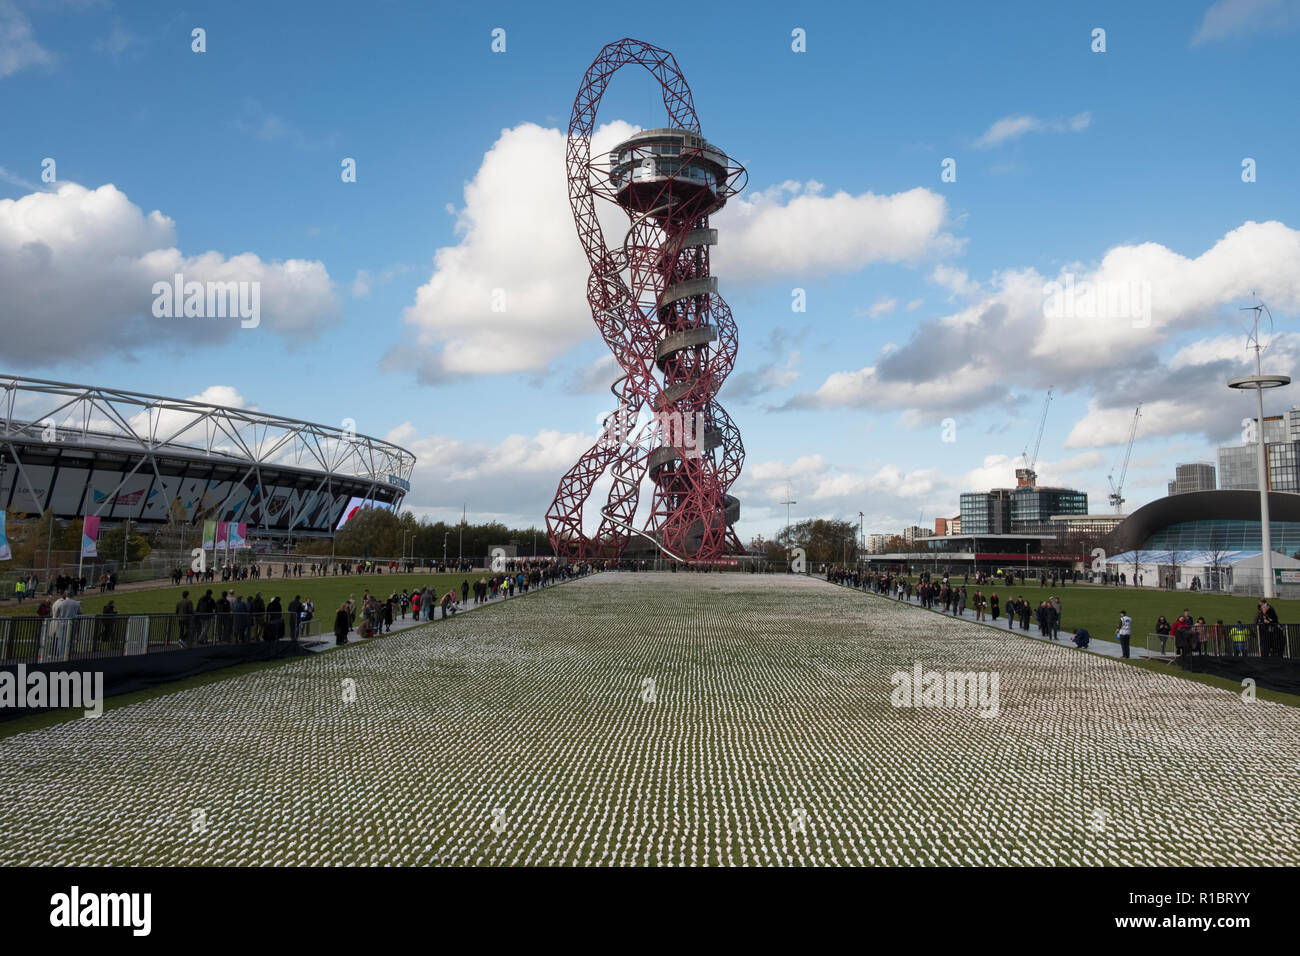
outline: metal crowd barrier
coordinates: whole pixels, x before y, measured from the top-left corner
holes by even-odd
[[[204,645],[252,643],[272,639],[291,640],[287,611],[282,611],[280,628],[264,614],[109,614],[80,615],[72,618],[0,617],[0,664],[43,663],[55,661],[87,660],[170,651]],[[299,622],[297,640],[309,640],[332,628],[332,614],[328,622],[321,617]]]
[[[1280,624],[1273,636],[1261,635],[1258,627],[1253,624],[1243,625],[1248,635],[1243,652],[1236,647],[1230,636],[1233,626],[1226,623],[1221,628],[1216,625],[1197,626],[1193,628],[1197,638],[1191,653],[1208,656],[1223,657],[1245,656],[1250,657],[1274,657],[1300,659],[1300,624]],[[1164,635],[1151,632],[1145,636],[1145,648],[1149,653],[1173,656],[1178,653],[1174,634]]]

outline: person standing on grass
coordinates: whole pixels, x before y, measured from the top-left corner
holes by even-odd
[[[1278,637],[1280,630],[1277,613],[1265,599],[1260,599],[1255,622],[1260,640],[1260,650],[1261,656],[1281,656],[1281,649]]]
[[[287,608],[288,612],[288,624],[290,639],[295,642],[298,640],[299,625],[302,606],[299,595],[294,595]]]
[[[189,591],[185,589],[176,605],[175,612],[178,618],[178,629],[179,639],[183,644],[188,641],[191,619],[195,609],[189,598]]]
[[[1130,657],[1130,644],[1132,629],[1132,619],[1127,615],[1126,611],[1122,609],[1120,615],[1116,637],[1121,647],[1122,657],[1126,659]]]
[[[1229,637],[1232,643],[1234,656],[1245,657],[1247,653],[1247,645],[1249,632],[1240,619],[1239,619],[1234,627],[1232,627],[1229,633]]]
[[[249,642],[251,622],[249,604],[243,596],[236,595],[233,607],[236,633],[236,639],[240,644]]]
[[[212,590],[208,588],[198,602],[195,609],[199,619],[199,643],[204,644],[209,643],[213,621],[216,611],[216,603],[212,595]]]
[[[469,587],[469,583],[467,579],[463,580],[460,590],[461,592],[461,603],[464,604],[468,602]]]
[[[334,621],[334,632],[337,644],[342,645],[348,642],[347,635],[351,628],[351,617],[348,602],[344,601],[338,608]]]
[[[1166,653],[1167,643],[1171,633],[1172,627],[1164,615],[1160,615],[1156,624],[1156,634],[1160,638],[1162,654]]]
[[[250,611],[252,618],[252,639],[257,642],[263,641],[266,627],[265,616],[266,604],[260,592],[256,592],[250,604]]]

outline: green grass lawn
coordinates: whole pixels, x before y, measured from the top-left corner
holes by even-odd
[[[353,595],[359,600],[367,590],[382,598],[396,590],[433,586],[441,596],[449,586],[459,589],[463,581],[474,581],[489,574],[483,571],[466,574],[445,573],[362,575],[327,577],[277,578],[236,582],[215,581],[210,583],[101,594],[94,588],[81,596],[82,611],[87,614],[98,613],[110,599],[119,613],[173,613],[183,591],[188,590],[194,602],[210,587],[216,599],[224,589],[232,589],[238,594],[250,596],[259,591],[267,602],[278,594],[284,607],[296,595],[314,600],[317,617],[332,616],[342,602]],[[0,606],[0,616],[34,615],[38,602],[29,600],[20,607],[11,599]]]

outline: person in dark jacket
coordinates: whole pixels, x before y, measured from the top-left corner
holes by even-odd
[[[224,590],[216,605],[217,621],[217,640],[221,643],[229,643],[232,637],[233,617],[233,604],[230,598],[230,592]]]
[[[260,593],[256,592],[250,604],[250,610],[252,621],[252,638],[254,642],[266,640],[265,632],[266,628],[265,612],[267,607]]]
[[[298,640],[302,605],[299,595],[295,595],[288,606],[288,627],[290,639],[295,642]]]
[[[189,590],[182,591],[181,599],[177,603],[175,612],[178,617],[178,634],[180,643],[184,645],[188,642],[190,635],[190,627],[195,607],[189,597]]]
[[[251,628],[250,609],[248,602],[243,596],[236,595],[233,607],[234,618],[235,640],[240,643],[245,643],[249,641]]]
[[[264,634],[264,640],[268,642],[278,641],[283,634],[284,626],[283,612],[279,596],[277,594],[266,604],[265,616],[266,622]]]
[[[347,602],[343,602],[337,610],[334,625],[334,633],[338,644],[346,644],[348,640],[347,636],[351,628],[351,613]]]
[[[212,596],[212,590],[208,588],[195,606],[199,624],[199,644],[208,644],[212,638],[213,622],[217,607],[216,601]]]
[[[461,603],[464,604],[468,602],[469,586],[468,580],[463,580],[461,587]]]
[[[1283,652],[1283,641],[1277,611],[1264,599],[1260,599],[1255,622],[1260,641],[1261,656],[1281,656]]]
[[[394,616],[394,605],[396,601],[396,595],[392,593],[383,604],[382,619],[383,627],[385,632],[391,632]]]
[[[1161,654],[1167,653],[1167,644],[1173,628],[1164,615],[1160,615],[1156,624],[1156,633],[1160,639],[1161,645]]]

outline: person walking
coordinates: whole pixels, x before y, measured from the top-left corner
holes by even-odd
[[[189,591],[185,589],[176,605],[175,612],[178,618],[178,632],[179,640],[182,646],[187,646],[191,621],[194,611],[194,606],[189,597]]]
[[[1132,626],[1132,619],[1127,615],[1126,611],[1121,609],[1116,638],[1121,645],[1122,657],[1126,659],[1130,657],[1130,645]]]

